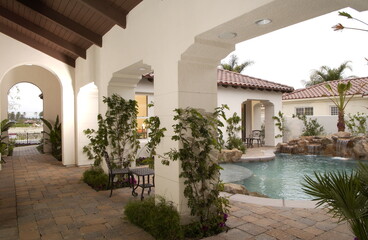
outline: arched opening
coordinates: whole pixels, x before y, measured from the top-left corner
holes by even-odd
[[[41,90],[34,84],[25,82],[21,82],[16,84],[9,89],[8,96],[8,119],[15,123],[8,131],[9,139],[15,146],[32,145],[36,145],[42,143],[42,130],[43,132],[42,122],[40,119],[43,115],[43,94]]]
[[[60,121],[62,118],[62,107],[61,98],[62,94],[61,85],[58,77],[48,70],[40,66],[32,65],[22,65],[9,70],[0,81],[1,97],[1,116],[8,116],[8,107],[9,103],[8,98],[8,93],[11,88],[17,84],[22,83],[34,84],[42,92],[43,104],[42,116],[53,125],[55,122],[58,116]],[[34,105],[34,103],[28,96],[25,89],[25,93],[21,96],[32,105]],[[49,144],[46,144],[44,148],[45,153],[50,151]],[[23,115],[27,116],[27,111],[23,111]],[[47,131],[49,130],[45,127],[41,130]],[[33,111],[33,116],[35,116],[36,111]],[[64,145],[64,137],[63,140],[62,145]],[[31,111],[28,115],[32,115]]]

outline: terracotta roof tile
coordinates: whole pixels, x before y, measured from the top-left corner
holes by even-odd
[[[349,80],[352,84],[352,88],[349,90],[348,95],[357,94],[361,94],[368,95],[368,77],[363,77],[365,78],[346,79],[342,80],[330,81],[329,83],[334,91],[335,94],[333,94],[325,87],[326,83],[322,83],[305,88],[301,89],[298,89],[290,93],[284,93],[283,96],[283,100],[302,99],[314,98],[325,97],[329,97],[335,95],[336,97],[337,93],[336,88],[338,83],[347,83]]]
[[[218,69],[217,76],[218,74],[218,85],[223,86],[228,86],[239,87],[247,89],[267,90],[272,91],[278,91],[286,93],[295,90],[292,87],[285,85],[265,80],[257,78],[252,77],[238,73],[233,72],[221,69]]]
[[[217,69],[217,80],[219,86],[227,87],[229,86],[237,88],[238,87],[245,89],[253,89],[262,90],[275,91],[285,93],[293,92],[294,88],[286,85],[281,84],[252,77],[238,73],[221,69]],[[151,81],[154,79],[154,73],[151,73],[141,76]]]

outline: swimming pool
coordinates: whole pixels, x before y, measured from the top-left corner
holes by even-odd
[[[275,159],[268,162],[244,162],[234,163],[235,165],[247,168],[252,171],[253,175],[249,178],[233,181],[235,183],[244,185],[250,191],[255,191],[276,199],[305,200],[309,200],[313,198],[303,192],[301,184],[305,175],[308,175],[314,178],[314,171],[322,172],[340,171],[344,170],[350,173],[357,168],[357,161],[351,160],[346,160],[339,158],[333,158],[322,156],[296,155],[282,154],[277,154]]]

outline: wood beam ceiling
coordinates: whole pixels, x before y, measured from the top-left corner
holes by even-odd
[[[64,49],[77,56],[79,56],[85,59],[86,57],[86,50],[83,49],[77,46],[54,34],[43,28],[12,12],[0,6],[0,16],[1,16],[27,30],[32,32],[43,38],[52,42]]]
[[[125,13],[107,4],[103,1],[99,0],[77,0],[80,2],[93,9],[112,21],[116,24],[125,29],[126,27],[126,19],[127,13]]]
[[[0,32],[13,38],[23,43],[40,51],[48,55],[65,63],[73,67],[75,67],[75,59],[74,59],[70,57],[65,54],[58,52],[51,48],[46,46],[19,32],[15,31],[11,28],[4,24],[0,23]]]
[[[90,30],[76,22],[75,22],[49,7],[45,6],[45,5],[38,1],[32,0],[16,0],[36,12],[42,15],[60,26],[69,30],[86,40],[101,47],[102,45],[102,36]]]

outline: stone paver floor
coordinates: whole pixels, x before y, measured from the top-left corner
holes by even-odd
[[[39,154],[33,149],[29,147],[23,148],[16,148],[14,156],[7,158],[7,162],[0,172],[0,239],[44,239],[48,240],[59,239],[122,239],[126,240],[135,239],[143,240],[148,239],[153,239],[149,234],[129,223],[123,217],[123,209],[125,204],[132,199],[129,189],[120,189],[115,191],[110,199],[106,191],[96,192],[80,180],[85,168],[71,167],[65,167],[48,154]],[[208,238],[208,240],[239,239],[278,239],[282,240],[293,239],[330,239],[337,240],[354,239],[345,223],[338,224],[323,209],[303,209],[268,207],[232,201],[228,225],[231,229],[226,233]]]

